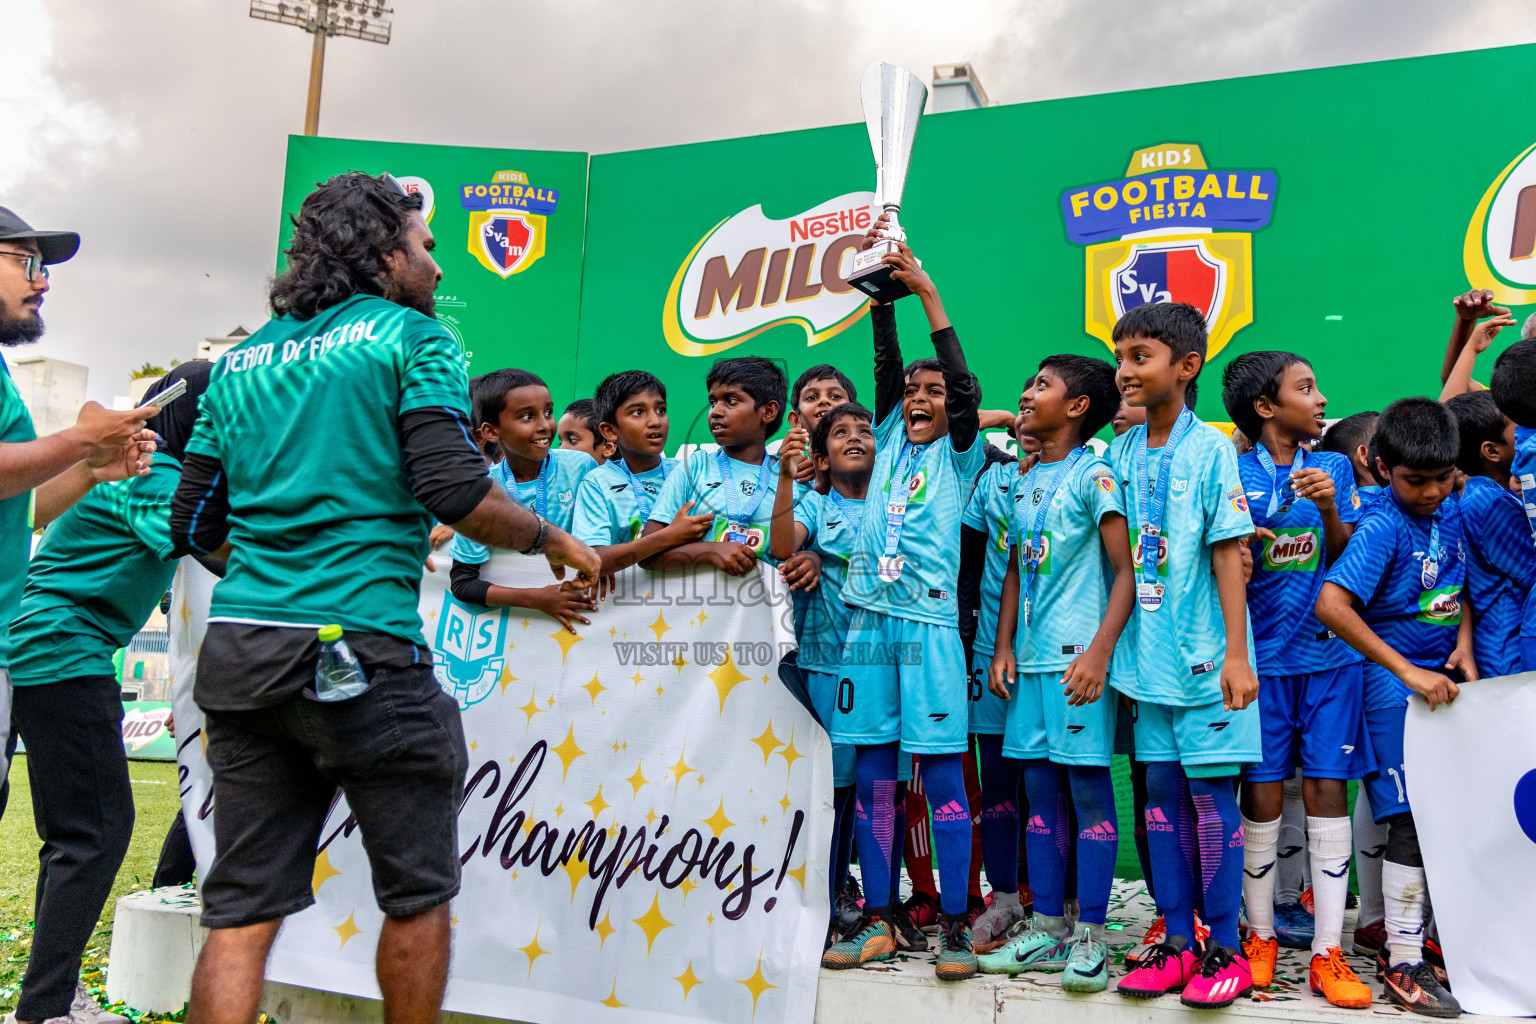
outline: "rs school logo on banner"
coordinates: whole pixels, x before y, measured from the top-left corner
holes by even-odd
[[[1111,347],[1114,323],[1129,310],[1154,302],[1186,302],[1202,310],[1209,334],[1209,357],[1218,353],[1237,331],[1253,321],[1251,232],[1268,226],[1278,179],[1273,171],[1209,170],[1198,144],[1166,143],[1135,151],[1123,179],[1069,189],[1061,194],[1061,208],[1069,240],[1085,246],[1085,331]]]
[[[440,609],[434,647],[438,655],[434,660],[434,673],[441,687],[458,702],[461,711],[483,700],[506,672],[506,662],[503,656],[507,638],[508,608],[473,608],[458,601],[446,591]]]
[[[491,182],[467,183],[459,187],[461,207],[469,212],[468,251],[485,267],[504,278],[525,271],[544,255],[548,216],[555,212],[559,199],[559,191],[531,185],[523,172],[512,170],[496,171]]]

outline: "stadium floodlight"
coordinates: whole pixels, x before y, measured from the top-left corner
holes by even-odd
[[[386,45],[390,42],[394,9],[374,0],[250,0],[250,17],[300,28],[314,36],[304,135],[317,135],[326,38],[335,35]]]

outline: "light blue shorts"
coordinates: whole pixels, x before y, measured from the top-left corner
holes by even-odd
[[[1024,760],[1045,758],[1057,764],[1087,766],[1109,766],[1114,751],[1117,717],[1118,694],[1107,684],[1098,701],[1088,705],[1068,706],[1063,690],[1061,670],[1041,673],[1018,673],[1011,698],[1007,703],[1007,715],[1002,752],[1007,757]]]
[[[1189,707],[1140,701],[1134,703],[1136,759],[1145,762],[1178,762],[1185,767],[1253,764],[1262,761],[1261,708],[1256,700],[1241,711],[1225,711],[1221,699],[1205,705]]]
[[[993,654],[977,651],[973,653],[968,685],[968,729],[971,734],[1002,735],[1005,731],[1008,703],[992,693],[988,687],[988,677]]]
[[[858,608],[850,621],[830,731],[834,743],[873,745],[899,742],[903,751],[919,754],[961,753],[968,749],[967,674],[958,626],[943,626],[906,619]]]
[[[808,691],[817,715],[825,725],[830,725],[833,717],[838,680],[837,675],[813,670],[805,670],[805,675]],[[834,786],[838,788],[855,785],[855,749],[847,744],[833,744],[833,759]]]

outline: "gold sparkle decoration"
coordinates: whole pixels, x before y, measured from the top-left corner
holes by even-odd
[[[184,598],[180,613],[184,630],[189,629],[190,611],[189,604],[186,598]]]
[[[637,798],[639,790],[649,782],[642,774],[642,763],[637,762],[637,766],[633,774],[625,780],[632,786],[634,797]]]
[[[618,1000],[616,996],[616,977],[615,979],[609,997],[603,1000],[601,1004],[613,1008],[622,1008],[627,1005]]]
[[[659,683],[655,691],[659,697],[664,693],[664,689]]]
[[[615,627],[611,627],[609,633],[611,639],[617,635],[617,631]]]
[[[778,803],[781,807],[781,813],[786,814],[792,805],[787,795],[787,791]]]
[[[600,949],[605,943],[607,938],[617,930],[610,922],[611,912],[605,912],[603,919],[594,926],[594,930],[600,935]]]
[[[702,609],[697,616],[697,621],[700,626],[705,622],[708,617]]]
[[[338,876],[342,873],[332,865],[329,855],[328,848],[320,851],[316,858],[314,870],[312,876],[312,892],[317,894],[324,883],[331,878]]]
[[[504,664],[503,669],[498,681],[500,686],[501,693],[504,694],[508,686],[513,682],[517,681],[517,677],[513,676],[510,672],[508,667]]]
[[[607,688],[600,683],[598,674],[595,672],[592,680],[588,683],[583,685],[582,689],[589,693],[592,705],[594,705],[598,695]]]
[[[544,711],[544,708],[539,707],[533,695],[531,693],[528,703],[518,709],[525,714],[527,720],[526,729],[531,724],[531,720],[533,716]]]
[[[350,939],[362,933],[363,929],[359,928],[355,922],[355,909],[341,924],[332,928],[338,935],[340,939],[339,949],[344,947]]]
[[[646,816],[648,827],[654,824],[654,821],[658,818],[654,811],[654,806],[647,812]]]
[[[589,807],[594,822],[600,816],[603,811],[609,808],[612,805],[604,799],[602,795],[602,786],[600,785],[596,795],[584,804]]]
[[[561,868],[567,873],[571,886],[571,900],[573,903],[579,883],[582,879],[588,876],[587,863],[574,854]]]
[[[472,752],[477,750],[478,746],[478,741],[472,740],[469,746]]]
[[[562,651],[562,667],[570,650],[577,643],[581,642],[584,638],[561,627],[549,636],[558,642]]]
[[[557,818],[557,819],[563,816],[563,804],[557,804],[554,812]]]
[[[529,619],[525,617],[521,622],[521,626],[525,631],[527,629],[530,623]]]
[[[638,669],[634,676],[630,677],[634,685],[634,687],[637,691],[639,684],[644,680]]]
[[[640,926],[647,939],[647,956],[649,957],[656,937],[667,928],[672,927],[674,923],[665,918],[659,908],[659,891],[653,895],[653,902],[651,908],[642,916],[632,921]]]
[[[451,927],[456,929],[459,923],[459,919],[456,914],[451,918],[450,923]]]
[[[680,675],[680,673],[682,668],[686,666],[688,663],[680,650],[675,658],[671,663],[677,670]]]
[[[691,876],[685,875],[678,887],[683,892],[685,905],[687,897],[694,889],[698,887],[698,883],[694,882]]]
[[[729,694],[735,687],[749,678],[738,670],[729,646],[728,645],[725,661],[707,676],[716,687],[719,698],[721,716],[723,716],[724,705]]]
[[[664,634],[673,628],[666,623],[662,612],[658,610],[658,616],[656,621],[649,627],[655,635],[657,642],[660,642]]]
[[[678,760],[669,770],[674,774],[674,794],[676,794],[678,786],[684,777],[690,773],[696,773],[697,770],[686,765],[685,758],[686,746],[685,744],[683,753],[680,753]]]
[[[780,753],[785,759],[787,763],[787,769],[792,770],[793,764],[804,756],[797,751],[794,745],[794,732],[792,727],[791,737],[789,743]]]
[[[695,975],[691,968],[691,958],[684,971],[673,979],[683,987],[685,1003],[692,988],[700,983],[699,979]]]
[[[803,862],[798,868],[790,869],[785,872],[787,876],[792,877],[798,882],[804,891],[805,885],[805,880],[806,864]]]
[[[723,808],[723,798],[719,803],[715,813],[708,818],[703,819],[703,823],[709,827],[713,835],[717,838],[728,828],[734,825],[726,815]]]
[[[572,724],[568,729],[567,737],[557,746],[549,749],[562,761],[562,781],[567,776],[570,765],[578,758],[584,756],[585,752],[577,744],[574,738],[574,725]]]
[[[767,726],[761,735],[750,740],[762,750],[765,764],[766,765],[771,754],[781,746],[782,742],[773,731],[771,717]]]
[[[549,951],[538,944],[538,936],[541,929],[541,920],[536,926],[535,935],[529,944],[519,949],[529,958],[528,976],[530,977],[535,962],[540,956],[546,955]]]
[[[767,982],[761,970],[762,951],[760,947],[760,952],[754,973],[748,978],[737,982],[745,987],[752,993],[753,1001],[753,1016],[754,1020],[758,1001],[760,997],[764,992],[777,987]]]
[[[712,925],[714,921],[714,917],[712,912],[706,916],[706,920],[708,924]]]

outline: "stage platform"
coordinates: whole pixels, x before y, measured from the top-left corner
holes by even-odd
[[[1013,1024],[1028,1021],[1056,1024],[1168,1024],[1236,1015],[1244,1020],[1342,1024],[1386,1016],[1403,1019],[1407,1013],[1380,1000],[1380,986],[1365,958],[1350,956],[1354,968],[1379,997],[1369,1010],[1338,1010],[1310,992],[1306,982],[1309,951],[1281,949],[1274,987],[1235,1004],[1229,1011],[1197,1011],[1184,1007],[1174,995],[1150,1001],[1131,1001],[1110,991],[1086,998],[1064,994],[1053,975],[1022,975],[1015,979],[982,975],[963,983],[939,983],[932,973],[933,954],[899,955],[895,960],[853,971],[820,973],[815,1024],[844,1024],[851,1021],[955,1022],[959,1024]],[[139,1010],[166,1013],[181,1009],[188,995],[192,965],[202,941],[196,894],[188,888],[153,890],[124,897],[118,903],[107,984],[108,995]],[[276,1024],[365,1024],[382,1019],[378,1001],[269,983],[263,1007]],[[1109,914],[1118,977],[1124,972],[1118,963],[1125,951],[1139,943],[1154,914],[1142,882],[1117,882]],[[445,1013],[445,1024],[491,1024],[493,1019]],[[1467,1018],[1492,1022],[1527,1020],[1523,1018]],[[1345,928],[1354,926],[1352,911]]]

